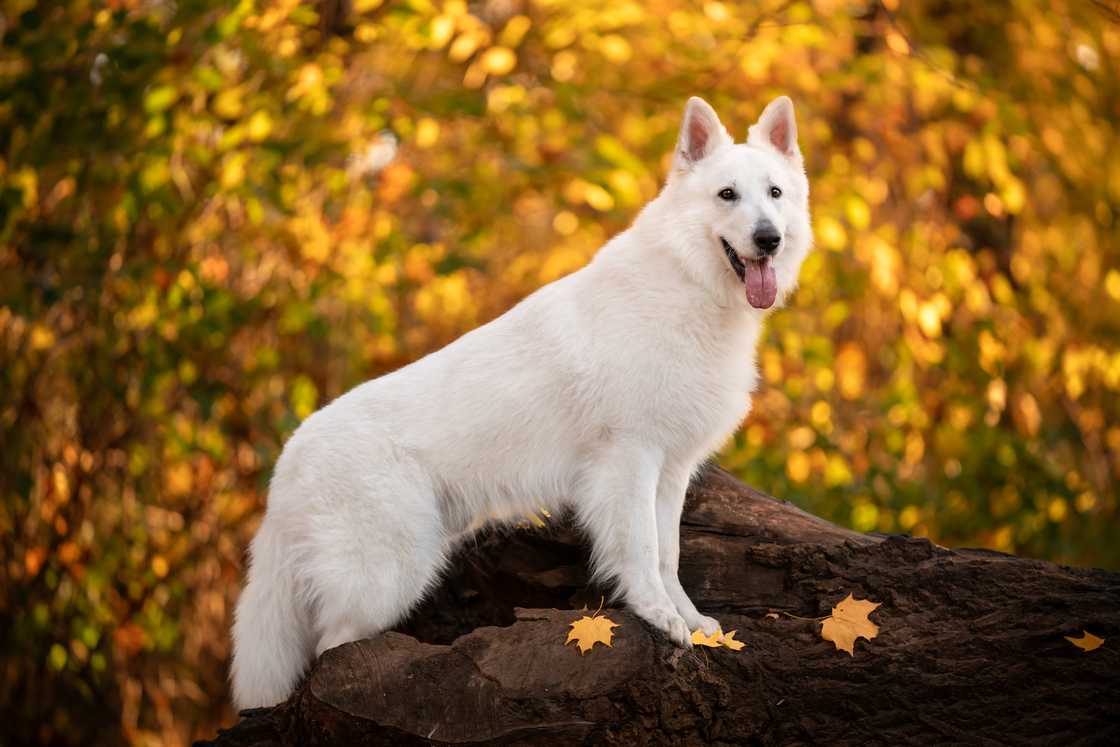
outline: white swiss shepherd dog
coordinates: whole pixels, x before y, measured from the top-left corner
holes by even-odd
[[[437,581],[453,547],[483,523],[546,509],[570,508],[590,539],[595,578],[612,582],[630,609],[681,647],[690,646],[690,630],[715,631],[719,622],[699,612],[678,581],[679,523],[687,484],[698,468],[744,421],[757,380],[756,345],[766,316],[795,287],[800,265],[812,245],[808,189],[791,100],[781,96],[768,105],[743,144],[735,144],[709,104],[695,96],[687,102],[671,173],[661,193],[585,267],[544,287],[493,321],[400,370],[362,384],[310,416],[286,443],[272,477],[266,515],[252,543],[247,583],[236,608],[232,673],[234,699],[238,708],[273,705],[290,695],[313,657],[332,647],[383,632],[401,621]]]

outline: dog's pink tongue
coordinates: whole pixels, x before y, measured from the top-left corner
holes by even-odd
[[[761,309],[771,308],[776,299],[776,275],[769,257],[758,260],[747,260],[746,265],[745,282],[747,299],[753,307]]]

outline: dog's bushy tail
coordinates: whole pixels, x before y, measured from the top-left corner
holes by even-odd
[[[251,559],[248,580],[236,607],[233,634],[234,651],[231,672],[234,704],[239,709],[270,706],[285,700],[296,687],[311,657],[312,650],[307,612],[300,607],[302,600],[297,599],[293,573],[279,531],[266,518],[251,545]]]

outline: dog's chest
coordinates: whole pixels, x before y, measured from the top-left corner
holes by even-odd
[[[619,365],[616,371],[629,371],[630,375],[616,378],[611,388],[626,406],[619,416],[644,429],[643,436],[655,440],[670,454],[688,455],[698,451],[711,451],[733,433],[749,410],[750,397],[757,380],[755,354],[759,325],[752,320],[739,319],[720,325],[703,325],[693,322],[667,323],[632,331],[628,342],[615,351]]]
[[[713,346],[693,346],[692,357],[685,365],[680,365],[672,376],[666,377],[665,391],[659,398],[665,418],[673,420],[672,432],[679,433],[681,440],[680,447],[687,450],[694,445],[698,447],[711,441],[721,442],[736,429],[749,410],[750,395],[756,385],[755,336],[744,333],[729,336]]]

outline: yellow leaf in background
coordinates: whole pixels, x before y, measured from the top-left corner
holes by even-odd
[[[641,189],[637,178],[629,172],[622,169],[616,169],[609,174],[608,181],[614,193],[619,196],[621,203],[625,205],[638,205],[642,199]]]
[[[591,617],[584,616],[570,624],[571,629],[565,642],[565,646],[575,640],[582,656],[597,643],[602,643],[609,647],[612,646],[613,628],[620,626],[605,616],[596,614]]]
[[[1116,301],[1120,301],[1120,271],[1114,270],[1109,270],[1105,278],[1105,287],[1106,291],[1111,298]]]
[[[462,62],[469,58],[477,49],[481,42],[480,37],[474,34],[464,33],[454,40],[448,52],[449,58],[454,62]]]
[[[1006,384],[1002,378],[996,378],[989,382],[987,389],[987,400],[990,409],[996,412],[1001,412],[1006,408],[1007,391]]]
[[[842,224],[833,217],[823,217],[818,220],[815,235],[820,245],[832,251],[841,251],[848,242],[847,234]]]
[[[577,216],[573,213],[566,210],[562,210],[556,214],[552,222],[553,229],[558,233],[564,236],[568,236],[574,233],[579,227],[579,221]]]
[[[855,343],[846,343],[838,351],[835,364],[836,377],[839,390],[842,397],[849,400],[857,399],[863,395],[867,371],[867,359],[862,350]]]
[[[720,2],[706,2],[703,7],[704,11],[708,18],[718,23],[722,23],[728,20],[729,16],[728,10],[724,4]]]
[[[856,639],[860,637],[870,640],[878,636],[879,626],[869,620],[869,614],[881,605],[867,600],[857,600],[850,594],[833,608],[831,616],[822,622],[821,635],[824,640],[832,641],[838,650],[843,650],[854,656],[854,644]]]
[[[146,95],[144,101],[144,107],[147,112],[151,113],[155,113],[163,111],[170,107],[178,97],[178,92],[173,86],[167,85],[161,85],[150,90]]]
[[[924,334],[930,338],[935,338],[941,336],[941,317],[937,308],[933,303],[924,303],[919,307],[918,314],[918,325]]]
[[[517,61],[517,57],[513,51],[505,47],[492,47],[483,54],[480,59],[482,67],[488,74],[497,76],[504,75],[512,71],[516,65]]]
[[[499,42],[502,46],[513,48],[518,46],[532,25],[531,19],[524,15],[516,15],[509,20],[499,37]]]
[[[23,207],[28,208],[35,206],[38,201],[38,188],[39,180],[37,172],[33,169],[29,167],[25,167],[12,173],[9,183],[14,187],[18,187],[22,192],[22,203]],[[0,170],[0,175],[4,174],[1,168]]]
[[[140,173],[140,183],[144,190],[148,192],[155,191],[168,182],[170,178],[170,170],[167,160],[154,160],[144,167]]]
[[[440,127],[437,121],[428,117],[423,117],[417,123],[416,128],[415,139],[417,147],[426,149],[436,144],[439,138]]]
[[[578,64],[578,58],[574,53],[569,50],[565,50],[558,53],[554,56],[551,67],[551,74],[553,78],[559,82],[565,82],[571,80],[574,76],[576,72]]]
[[[58,501],[64,503],[70,498],[70,483],[65,470],[61,464],[56,464],[53,469],[51,475],[51,486]]]
[[[47,349],[54,345],[56,338],[54,333],[50,328],[40,324],[35,324],[32,328],[30,336],[30,343],[32,350],[39,351]]]
[[[900,55],[908,55],[910,51],[910,47],[905,38],[897,32],[891,31],[886,34],[886,42],[888,47],[894,52]]]
[[[247,161],[247,155],[243,152],[239,152],[228,155],[224,160],[220,172],[220,183],[223,189],[232,189],[243,183],[245,176],[245,168]]]
[[[243,90],[239,87],[229,88],[224,90],[216,96],[213,102],[212,107],[215,113],[222,118],[233,119],[240,117],[244,109],[243,96]]]
[[[611,34],[604,37],[600,43],[600,50],[609,62],[616,64],[621,64],[630,59],[632,52],[632,48],[625,38],[616,34]]]
[[[178,496],[183,496],[189,494],[193,487],[193,471],[190,464],[186,462],[178,462],[166,468],[164,474],[166,491],[171,495]]]
[[[314,410],[318,401],[318,389],[312,380],[304,374],[296,377],[291,386],[290,399],[292,409],[300,420],[307,418]]]
[[[431,48],[436,49],[442,48],[450,39],[454,32],[455,26],[454,18],[448,15],[440,15],[432,20],[429,31],[429,43]]]
[[[853,475],[848,463],[844,457],[838,454],[829,455],[824,475],[825,484],[832,486],[840,486],[850,484],[853,480]]]
[[[247,125],[248,135],[251,140],[255,142],[259,142],[265,139],[271,134],[273,127],[273,121],[269,113],[264,110],[257,110],[250,118]]]
[[[692,633],[691,641],[695,645],[705,646],[715,648],[720,647],[723,636],[722,631],[718,629],[709,636],[705,635],[702,630],[698,629]]]
[[[1014,177],[1009,177],[1003,188],[1001,195],[1005,207],[1010,214],[1017,214],[1022,210],[1026,202],[1026,191],[1022,182],[1018,179]]]
[[[614,200],[610,193],[599,185],[587,183],[584,192],[584,199],[589,206],[599,211],[606,211],[614,208]]]
[[[286,97],[288,101],[294,101],[322,91],[324,86],[324,75],[320,66],[313,63],[306,63],[298,71],[295,82],[290,88]]]
[[[798,483],[805,482],[809,478],[811,471],[811,463],[809,458],[803,451],[795,451],[788,456],[786,466],[786,471],[791,480]]]
[[[1016,400],[1016,411],[1019,417],[1019,423],[1026,433],[1032,437],[1037,435],[1041,423],[1042,415],[1036,399],[1029,393],[1022,393]]]
[[[845,204],[845,214],[850,224],[858,231],[866,230],[869,226],[871,221],[871,213],[869,207],[866,202],[856,195],[850,195]]]
[[[1065,636],[1066,640],[1070,641],[1075,646],[1087,653],[1101,647],[1106,639],[1100,638],[1083,630],[1080,638]]]

